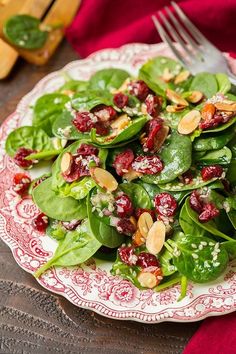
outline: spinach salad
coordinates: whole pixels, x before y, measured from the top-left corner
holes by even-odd
[[[230,260],[236,257],[236,201],[235,197],[236,175],[236,98],[233,94],[233,88],[227,76],[223,74],[201,73],[193,76],[176,61],[162,56],[148,61],[141,67],[137,79],[122,69],[109,68],[98,71],[87,81],[80,81],[69,78],[58,91],[40,96],[33,107],[32,126],[23,126],[11,132],[6,140],[6,151],[16,164],[27,171],[45,160],[51,164],[51,172],[33,180],[27,172],[19,172],[14,177],[13,190],[23,197],[29,193],[41,212],[32,222],[35,229],[55,239],[58,245],[52,258],[34,273],[36,278],[53,266],[72,266],[80,264],[93,257],[112,262],[111,273],[129,280],[139,288],[158,291],[177,283],[181,284],[181,300],[186,294],[187,282],[207,283],[216,279],[224,272]]]

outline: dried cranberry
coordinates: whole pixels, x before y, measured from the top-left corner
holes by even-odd
[[[154,203],[157,213],[167,217],[170,217],[174,215],[177,209],[178,205],[176,199],[171,195],[168,193],[164,192],[159,194],[154,197]]]
[[[207,181],[213,178],[220,177],[222,176],[223,172],[223,168],[221,166],[217,165],[210,165],[212,166],[207,166],[202,168],[201,173],[202,179],[205,181]]]
[[[118,253],[120,258],[122,262],[128,265],[132,266],[136,264],[138,258],[135,254],[134,252],[134,248],[132,247],[122,247],[118,249]]]
[[[155,212],[154,210],[141,208],[137,208],[136,210],[135,208],[135,215],[137,219],[139,219],[140,215],[144,213],[144,212],[148,212],[151,216],[154,222],[156,218]]]
[[[95,123],[97,119],[92,113],[88,112],[77,112],[76,115],[75,119],[72,120],[72,122],[77,129],[81,132],[88,132],[93,128],[95,127]]]
[[[152,175],[161,172],[163,169],[163,164],[158,156],[157,156],[151,155],[153,156],[140,156],[136,157],[132,164],[132,168],[136,171],[145,174],[150,174]]]
[[[103,124],[100,122],[96,122],[94,126],[94,127],[96,130],[96,134],[102,136],[108,135],[110,130],[109,127],[104,124]]]
[[[147,111],[147,113],[153,117],[157,117],[160,111],[161,104],[159,99],[158,96],[155,96],[151,94],[149,94],[145,100],[146,107]]]
[[[98,153],[98,149],[95,147],[91,145],[87,144],[81,144],[79,148],[77,149],[77,153],[80,155],[86,156],[91,155],[96,155],[97,157]]]
[[[115,118],[117,114],[117,113],[113,107],[111,106],[99,105],[101,106],[96,107],[93,111],[93,112],[100,122],[107,122]]]
[[[31,183],[31,179],[26,174],[22,173],[16,173],[13,179],[13,188],[16,193],[22,196],[28,189]]]
[[[190,207],[195,211],[198,213],[201,213],[203,208],[203,204],[200,198],[200,197],[199,193],[195,190],[190,194],[189,204],[190,202]]]
[[[149,93],[149,89],[145,82],[141,80],[136,80],[138,81],[133,81],[128,85],[128,89],[130,94],[136,97],[141,101],[144,101],[148,95]]]
[[[145,148],[149,151],[153,151],[155,146],[155,138],[157,134],[161,129],[163,125],[163,121],[160,119],[151,119],[146,125],[147,137],[145,141],[144,148]]]
[[[122,218],[128,216],[129,216],[133,213],[133,209],[132,202],[128,195],[124,194],[115,198],[116,210],[117,215]]]
[[[113,165],[114,169],[115,167],[116,173],[120,176],[121,176],[129,170],[134,159],[134,154],[132,150],[130,149],[128,149],[116,155]]]
[[[80,220],[72,220],[68,222],[62,221],[62,225],[65,226],[63,227],[70,231],[74,230],[81,222]]]
[[[232,115],[225,114],[221,112],[222,113],[216,112],[212,118],[213,119],[207,119],[203,121],[201,121],[199,125],[200,129],[204,130],[217,127],[218,126],[221,124],[227,123],[230,119]]]
[[[124,234],[128,236],[132,236],[133,234],[136,230],[135,226],[128,218],[124,218],[119,220],[116,226],[118,232]]]
[[[204,205],[202,211],[198,217],[200,222],[203,222],[201,223],[207,222],[218,216],[220,212],[219,209],[217,209],[213,203],[208,203]]]
[[[146,268],[151,266],[158,267],[160,266],[159,262],[156,257],[155,255],[145,252],[141,252],[138,256],[137,265],[143,268]]]
[[[193,180],[193,175],[191,171],[189,171],[191,170],[187,171],[180,177],[181,181],[183,181],[184,184],[190,184]]]
[[[48,225],[48,217],[43,213],[39,214],[34,220],[33,218],[32,224],[35,229],[40,232],[45,232]]]
[[[70,172],[66,174],[64,172],[62,175],[65,180],[70,183],[77,180],[81,177],[90,175],[90,171],[89,166],[91,162],[95,163],[96,166],[98,166],[100,161],[98,157],[94,155],[83,156],[79,155],[81,156],[74,157],[71,167]]]
[[[28,168],[32,167],[33,163],[33,161],[31,160],[26,160],[25,158],[31,154],[35,152],[35,150],[29,149],[22,147],[18,149],[14,157],[14,162],[19,166],[23,168]]]
[[[125,107],[126,106],[127,106],[129,99],[130,98],[126,95],[120,92],[120,93],[115,94],[113,98],[113,101],[116,106],[121,109]]]

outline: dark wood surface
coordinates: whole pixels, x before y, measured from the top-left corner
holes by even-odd
[[[0,354],[8,354],[19,353],[23,354],[72,353],[123,353],[144,353],[177,354],[182,352],[189,339],[198,328],[199,323],[180,324],[176,323],[165,323],[154,325],[147,325],[129,321],[118,321],[105,318],[88,310],[77,308],[62,297],[51,293],[40,287],[31,275],[25,272],[16,264],[8,247],[0,240]],[[55,55],[47,65],[42,67],[34,67],[19,60],[10,77],[0,83],[0,123],[13,112],[19,100],[43,77],[47,74],[62,67],[68,62],[77,58],[77,56],[65,41]]]

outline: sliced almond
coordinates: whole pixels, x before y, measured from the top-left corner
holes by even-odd
[[[208,121],[212,119],[215,113],[216,109],[216,107],[211,103],[206,103],[203,107],[201,111],[201,115],[203,119],[203,120],[207,120]]]
[[[218,102],[214,104],[217,110],[223,111],[227,111],[232,112],[236,111],[236,102],[235,102],[231,104],[226,103],[222,102]]]
[[[91,175],[92,177],[98,185],[102,188],[106,189],[106,190],[111,192],[116,190],[118,186],[118,183],[111,173],[101,168],[97,167],[90,169]]]
[[[182,71],[175,77],[174,84],[176,84],[176,85],[183,82],[183,81],[188,80],[186,79],[190,76],[190,72],[186,70],[185,70],[183,71]]]
[[[175,104],[177,105],[167,105],[166,107],[166,111],[170,113],[173,113],[181,111],[185,109],[186,107],[187,106],[179,105]]]
[[[146,104],[143,103],[141,106],[141,111],[144,115],[147,114],[147,108]]]
[[[131,119],[127,114],[123,114],[113,121],[110,126],[111,126],[112,130],[114,130],[117,134],[129,125],[131,121]]]
[[[141,214],[138,220],[138,229],[139,229],[142,236],[146,239],[147,236],[149,231],[153,224],[153,220],[151,216],[148,212],[145,212]]]
[[[129,219],[132,224],[134,225],[135,229],[137,229],[137,222],[135,218],[136,217],[131,216]]]
[[[149,272],[141,272],[138,276],[137,278],[141,286],[147,288],[151,289],[155,287],[157,284],[157,279],[155,275],[153,273]]]
[[[161,250],[163,246],[165,241],[166,229],[165,225],[163,221],[157,221],[155,222],[154,222],[147,235],[146,242],[146,247],[149,253],[154,254],[154,255],[158,254]]]
[[[195,104],[201,101],[203,97],[203,93],[199,91],[192,91],[190,95],[186,98],[188,102]]]
[[[170,69],[166,67],[163,72],[162,78],[165,82],[169,82],[170,81],[174,78],[174,74],[172,73],[171,73]]]
[[[201,114],[200,112],[196,110],[192,110],[183,116],[178,125],[178,131],[180,134],[187,135],[192,133],[198,126],[200,122],[201,118]]]
[[[178,105],[184,106],[188,106],[188,102],[177,93],[174,91],[170,89],[166,89],[166,95],[169,100],[174,103]]]
[[[158,152],[162,146],[166,139],[169,133],[169,127],[165,125],[163,125],[161,129],[158,132],[155,137],[154,142],[154,152]]]
[[[67,89],[62,91],[61,92],[61,93],[70,97],[74,95],[75,91],[74,91]]]
[[[132,239],[136,246],[140,246],[145,243],[145,240],[141,233],[139,229],[137,229],[134,234],[133,233]]]
[[[66,175],[68,175],[70,173],[73,160],[72,154],[69,152],[67,152],[63,154],[61,161],[61,172]]]
[[[127,180],[129,182],[142,176],[143,174],[139,172],[132,170],[134,169],[129,169],[128,172],[124,173],[123,175],[123,179]]]

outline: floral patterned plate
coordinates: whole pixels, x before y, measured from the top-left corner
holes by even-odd
[[[177,285],[158,293],[151,290],[141,291],[133,286],[130,282],[110,274],[111,264],[92,259],[81,266],[66,268],[53,268],[40,277],[39,282],[46,289],[64,296],[75,305],[95,311],[100,314],[111,318],[135,320],[147,323],[156,323],[164,321],[177,321],[181,322],[196,321],[209,316],[225,314],[234,311],[236,300],[236,263],[231,263],[224,275],[215,282],[204,285],[189,285],[187,295],[184,300],[177,302],[181,288]],[[106,67],[119,67],[137,75],[139,67],[149,58],[159,55],[171,56],[166,46],[162,44],[153,45],[137,44],[132,44],[116,49],[101,50],[84,60],[74,61],[61,70],[50,74],[40,81],[32,91],[21,100],[16,110],[3,124],[0,131],[0,236],[11,249],[14,257],[19,266],[28,272],[32,273],[49,258],[51,257],[56,247],[56,242],[46,235],[39,234],[31,227],[31,220],[40,212],[29,197],[21,198],[12,190],[12,178],[18,168],[4,152],[4,143],[7,136],[13,129],[21,125],[29,125],[32,118],[32,112],[30,108],[39,96],[45,93],[54,91],[64,83],[64,73],[66,72],[75,79],[88,79],[93,72]],[[33,179],[43,172],[36,169],[31,172]],[[230,65],[236,66],[236,61],[229,58]]]

